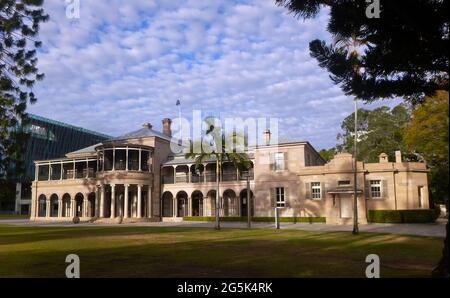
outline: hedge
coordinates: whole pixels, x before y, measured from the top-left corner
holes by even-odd
[[[306,223],[325,223],[327,218],[323,217],[280,217],[280,222]],[[183,220],[188,221],[215,221],[215,217],[207,216],[194,216],[190,217],[183,217]],[[241,221],[246,222],[248,217],[221,217],[220,220],[225,221],[239,222]],[[275,222],[275,217],[252,217],[252,222]]]
[[[440,211],[439,209],[421,209],[417,210],[368,210],[368,221],[374,223],[430,223],[435,222],[439,215]]]

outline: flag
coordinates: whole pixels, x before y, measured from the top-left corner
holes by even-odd
[[[176,105],[177,106],[179,106],[181,104],[180,100],[177,100]]]

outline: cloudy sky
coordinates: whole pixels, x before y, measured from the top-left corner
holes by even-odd
[[[66,17],[66,0],[45,0],[45,8],[51,19],[41,27],[40,37],[44,45],[39,54],[39,66],[47,78],[36,86],[37,103],[29,107],[29,112],[115,136],[137,129],[145,122],[150,122],[159,131],[163,117],[175,118],[179,115],[175,104],[177,99],[181,99],[183,117],[190,118],[194,109],[234,117],[279,117],[280,137],[296,140],[308,140],[318,149],[335,146],[341,120],[353,110],[352,98],[346,97],[338,87],[333,85],[326,71],[321,69],[309,55],[308,44],[312,39],[330,39],[326,31],[327,13],[311,21],[299,20],[288,14],[286,9],[276,6],[273,0],[223,1],[209,0],[171,1],[143,0],[80,0],[80,14],[78,19]],[[395,104],[391,101],[377,104]]]

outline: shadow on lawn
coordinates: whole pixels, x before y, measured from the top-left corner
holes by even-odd
[[[207,239],[188,239],[174,243],[149,243],[135,239],[127,240],[133,245],[123,245],[120,238],[114,243],[103,243],[114,247],[90,247],[80,248],[77,241],[67,244],[67,248],[53,247],[21,250],[0,254],[0,276],[7,277],[17,276],[30,277],[64,277],[66,265],[65,258],[67,254],[74,253],[80,256],[82,277],[293,277],[363,277],[366,265],[365,256],[369,253],[373,252],[373,248],[361,242],[349,249],[346,245],[353,238],[346,233],[346,237],[339,237],[341,233],[333,233],[335,238],[329,239],[330,234],[299,235],[298,231],[280,233],[275,237],[269,234],[259,236],[269,236],[271,240],[246,238],[245,233],[210,233],[224,237]],[[435,263],[439,259],[440,241],[427,240],[427,244],[436,246],[436,255],[425,258],[418,258],[413,255],[398,255],[395,242],[384,244],[375,251],[382,256],[382,276],[427,276]],[[421,249],[421,244],[413,241],[408,251],[416,251]],[[376,240],[377,235],[362,235],[354,240],[367,239]],[[292,238],[296,233],[298,238],[293,242]],[[126,235],[137,235],[141,233],[129,233]],[[107,236],[114,236],[110,232]]]
[[[31,243],[32,242],[50,240],[59,240],[77,238],[87,238],[101,236],[139,235],[141,234],[184,233],[198,231],[200,229],[190,228],[180,228],[158,227],[116,227],[101,227],[97,226],[87,227],[77,227],[73,226],[67,227],[29,227],[6,225],[0,225],[0,245],[7,245]]]

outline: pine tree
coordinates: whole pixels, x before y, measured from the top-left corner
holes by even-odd
[[[17,129],[20,121],[27,122],[26,108],[28,103],[34,103],[36,99],[33,89],[35,82],[44,79],[44,74],[39,72],[37,66],[36,49],[41,46],[41,42],[36,39],[39,31],[39,24],[48,20],[48,16],[42,8],[43,0],[0,0],[0,126],[0,179],[5,179],[10,169],[20,171],[22,167],[21,156],[24,150],[26,137],[22,131]]]
[[[436,90],[448,90],[448,47],[449,43],[448,0],[437,1],[429,0],[398,0],[394,1],[380,0],[381,6],[380,18],[368,18],[366,13],[369,3],[363,0],[342,0],[338,1],[320,0],[276,0],[276,4],[284,6],[298,17],[306,19],[316,17],[323,7],[327,7],[331,10],[327,29],[333,37],[348,38],[364,41],[365,45],[361,48],[362,54],[359,59],[320,40],[314,40],[310,42],[310,52],[312,57],[316,58],[320,66],[328,70],[334,83],[338,84],[345,93],[367,101],[373,101],[381,98],[404,97],[414,102],[423,101],[423,95],[433,95]],[[354,72],[355,64],[364,71],[358,73]]]

